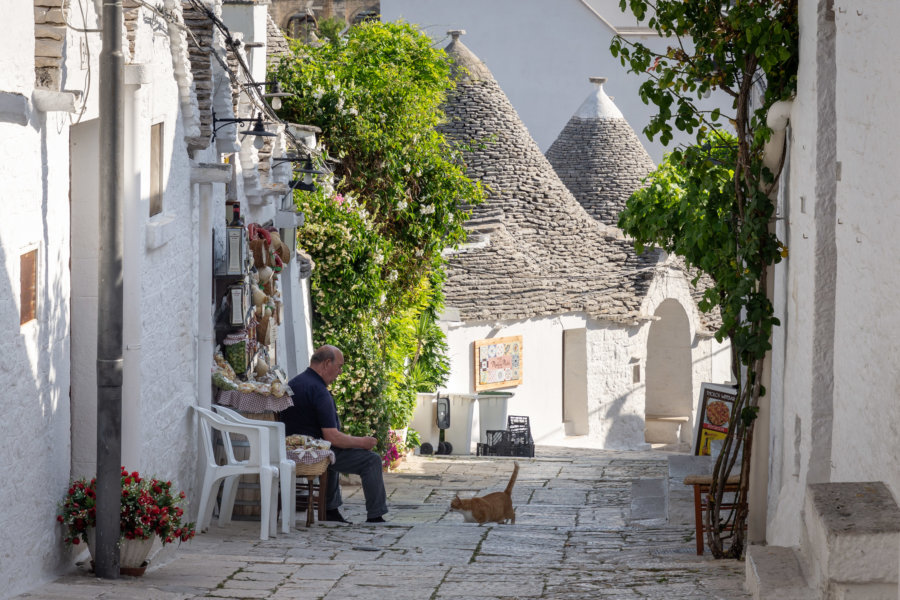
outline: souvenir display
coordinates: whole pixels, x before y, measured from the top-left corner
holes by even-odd
[[[281,294],[279,276],[283,266],[291,257],[291,249],[273,229],[254,222],[244,226],[243,221],[229,223],[229,234],[240,229],[241,235],[232,235],[238,244],[237,251],[228,256],[228,268],[218,272],[222,282],[218,289],[219,300],[230,309],[218,325],[220,345],[216,350],[212,377],[213,385],[222,392],[253,394],[283,398],[291,394],[284,374],[274,362],[277,342],[277,327],[280,323]]]

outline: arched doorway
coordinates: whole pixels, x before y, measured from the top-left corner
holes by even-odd
[[[655,313],[656,320],[651,324],[647,344],[645,403],[645,442],[672,444],[680,442],[690,442],[692,429],[691,419],[693,404],[690,326],[687,314],[679,302],[668,298],[659,305]]]

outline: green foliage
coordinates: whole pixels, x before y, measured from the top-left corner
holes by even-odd
[[[318,21],[318,34],[321,40],[336,44],[340,42],[341,33],[347,26],[344,20],[335,16]]]
[[[384,441],[389,426],[405,427],[415,404],[415,390],[441,384],[448,374],[443,335],[434,322],[443,302],[440,290],[444,261],[440,251],[464,240],[467,208],[483,200],[483,189],[466,177],[460,154],[434,127],[444,119],[441,106],[453,84],[447,54],[431,47],[431,40],[406,23],[369,23],[356,25],[346,35],[316,48],[293,43],[291,56],[282,60],[271,75],[295,96],[285,99],[279,115],[287,121],[320,126],[328,154],[338,158],[334,182],[321,181],[318,192],[295,192],[296,203],[307,214],[307,223],[298,233],[299,244],[310,252],[316,264],[312,279],[314,343],[332,343],[345,351],[346,369],[332,387],[347,429],[352,433],[376,433]]]
[[[768,228],[774,208],[771,202],[760,203],[758,218],[748,222],[739,220],[740,209],[736,201],[734,174],[737,161],[737,139],[727,132],[716,131],[699,136],[701,144],[673,151],[647,179],[647,185],[633,194],[619,218],[619,227],[635,238],[636,249],[641,252],[645,245],[653,245],[684,258],[687,264],[710,276],[713,284],[705,290],[700,309],[706,311],[719,307],[723,322],[716,335],[719,342],[728,336],[735,345],[740,364],[746,364],[763,357],[769,349],[771,330],[777,323],[764,290],[759,285],[762,268],[779,261],[782,246]]]
[[[763,150],[772,133],[764,118],[775,101],[787,99],[795,93],[798,52],[797,0],[620,0],[620,9],[627,10],[672,43],[662,54],[617,36],[610,49],[633,72],[648,76],[640,88],[641,99],[658,107],[645,132],[652,139],[656,134],[664,144],[671,141],[674,129],[697,134],[697,145],[668,155],[665,163],[649,178],[648,188],[633,195],[620,218],[620,227],[636,238],[636,247],[654,244],[681,256],[713,279],[715,285],[706,292],[701,309],[720,308],[723,322],[716,338],[730,337],[739,392],[728,434],[714,470],[714,509],[707,512],[711,550],[716,557],[738,557],[742,554],[752,428],[763,391],[760,375],[774,325],[778,324],[765,290],[769,266],[779,261],[785,250],[771,231],[775,208],[771,198],[779,173],[773,173],[763,164]],[[742,480],[736,511],[727,517],[719,513],[724,482],[740,455]],[[730,111],[702,108],[699,101],[713,90],[733,98]],[[734,129],[735,137],[720,132],[726,122]],[[729,549],[722,546],[727,530],[732,542]],[[729,522],[730,527],[711,526]]]

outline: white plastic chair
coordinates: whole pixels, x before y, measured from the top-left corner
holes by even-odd
[[[265,421],[247,418],[231,408],[213,404],[213,409],[221,416],[228,420],[236,423],[267,427],[269,431],[269,452],[270,464],[278,470],[282,510],[282,533],[289,533],[295,509],[294,486],[292,480],[296,466],[295,462],[287,458],[286,452],[285,431],[284,423],[273,421]],[[231,487],[237,487],[237,478],[230,478],[225,481],[224,493],[231,493]],[[220,522],[224,516],[226,524],[231,516],[231,511],[220,516]]]
[[[228,522],[235,499],[237,478],[241,475],[257,475],[260,481],[261,513],[260,540],[267,540],[270,533],[274,535],[277,531],[276,522],[277,501],[276,488],[279,470],[271,464],[270,451],[269,428],[229,421],[207,409],[194,406],[199,418],[203,467],[203,480],[197,520],[198,530],[203,531],[209,528],[219,483],[230,479],[234,485],[226,486],[223,492],[219,523],[221,525]],[[240,435],[246,437],[249,443],[249,457],[245,460],[237,460],[230,435]],[[217,465],[213,431],[220,431],[225,453],[226,465]],[[227,514],[228,518],[223,521],[222,516]]]

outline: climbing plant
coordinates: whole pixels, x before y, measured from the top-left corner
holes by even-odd
[[[325,146],[321,154],[335,171],[333,179],[320,179],[316,192],[295,192],[296,203],[307,214],[307,225],[299,229],[298,240],[316,262],[312,280],[313,326],[314,344],[331,343],[345,350],[346,372],[335,382],[333,391],[346,429],[359,433],[376,432],[385,441],[388,426],[401,427],[410,418],[417,390],[442,384],[447,375],[446,346],[434,320],[442,305],[443,250],[461,243],[469,208],[483,199],[481,186],[466,177],[460,154],[434,127],[445,117],[441,107],[454,83],[447,54],[433,47],[430,39],[409,24],[369,22],[352,27],[344,36],[332,36],[318,47],[292,41],[290,53],[270,73],[294,96],[284,99],[279,115],[287,121],[320,126]]]
[[[620,0],[620,9],[630,11],[671,44],[659,53],[640,43],[616,36],[610,50],[631,71],[646,76],[639,93],[644,102],[655,104],[657,111],[644,131],[651,139],[658,134],[663,144],[672,140],[674,130],[697,134],[697,145],[671,153],[664,164],[649,177],[647,188],[635,194],[620,217],[620,226],[636,240],[636,248],[652,244],[684,257],[687,263],[712,277],[713,285],[706,291],[701,309],[719,308],[723,319],[716,339],[730,338],[738,389],[728,433],[714,467],[709,509],[706,513],[709,546],[714,557],[740,557],[744,549],[750,459],[754,425],[764,391],[761,375],[773,328],[778,323],[766,291],[769,268],[787,252],[771,232],[775,212],[773,199],[780,168],[766,168],[763,150],[772,133],[765,118],[774,102],[787,99],[795,92],[798,52],[797,0]],[[734,510],[721,511],[725,482],[739,460],[741,481]],[[703,98],[715,91],[732,101],[729,107],[709,107]],[[734,136],[721,132],[730,126]]]

